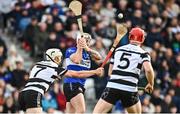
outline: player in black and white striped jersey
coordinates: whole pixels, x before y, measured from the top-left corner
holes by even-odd
[[[104,91],[102,94],[101,98],[98,102],[96,106],[95,105],[94,113],[104,113],[109,111],[115,103],[119,100],[121,100],[122,104],[126,110],[130,113],[141,113],[141,105],[139,100],[138,91],[138,84],[141,68],[143,67],[145,71],[148,82],[148,83],[145,88],[145,91],[151,93],[153,89],[154,83],[154,72],[151,65],[151,62],[149,54],[143,50],[140,46],[144,41],[144,31],[140,28],[133,28],[130,32],[129,38],[130,42],[129,44],[123,46],[116,49],[113,57],[110,62],[110,66],[109,71],[110,78]]]
[[[150,58],[149,54],[142,49],[140,47],[133,44],[129,44],[124,46],[123,46],[116,49],[115,54],[116,55],[114,55],[116,59],[112,58],[111,63],[112,65],[113,63],[113,68],[110,79],[107,85],[107,87],[118,89],[131,92],[137,92],[138,88],[137,85],[141,69],[143,62],[147,61],[150,62]]]
[[[61,64],[62,55],[61,51],[58,49],[53,49],[55,48],[51,49],[48,49],[46,52],[46,59],[45,61],[37,62],[33,67],[30,73],[30,76],[28,81],[23,90],[20,92],[19,97],[19,102],[21,109],[27,112],[28,113],[41,113],[42,111],[41,104],[42,94],[43,96],[45,92],[47,92],[52,83],[57,79],[61,79],[64,76],[81,78],[85,78],[90,76],[95,75],[101,76],[103,73],[103,69],[101,68],[95,69],[97,70],[83,71],[75,71],[67,70],[61,67],[59,67],[60,62]]]

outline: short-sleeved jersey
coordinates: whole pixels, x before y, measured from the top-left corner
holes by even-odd
[[[25,88],[21,91],[33,90],[39,92],[43,95],[49,88],[51,84],[56,80],[54,79],[61,79],[62,77],[67,71],[66,69],[59,67],[58,66],[58,65],[53,62],[49,61],[40,61],[42,62],[38,62],[35,64],[30,72],[30,76],[28,81],[26,85],[25,84]]]
[[[149,61],[150,63],[150,57],[148,53],[144,51],[141,47],[132,44],[128,44],[126,45],[125,45],[116,49],[113,57],[110,62],[113,66],[111,77],[107,85],[107,87],[114,88],[114,89],[118,89],[131,92],[136,92],[138,91],[137,86],[139,79],[139,77],[142,65],[144,61]]]
[[[89,53],[87,53],[84,49],[82,55],[82,59],[80,63],[80,64],[73,63],[70,58],[71,55],[76,52],[77,48],[75,47],[70,47],[72,48],[68,48],[66,51],[65,58],[66,66],[68,70],[80,71],[85,70],[89,70],[91,66],[91,62]],[[64,79],[64,83],[79,83],[83,85],[85,84],[85,80],[87,79],[81,78],[75,78],[67,77]]]

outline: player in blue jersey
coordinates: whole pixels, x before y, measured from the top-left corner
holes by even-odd
[[[68,49],[67,49],[65,57],[66,61],[66,65],[68,70],[73,70],[77,71],[86,70],[90,70],[91,64],[91,59],[96,60],[100,60],[101,58],[100,54],[96,51],[89,48],[91,37],[88,33],[84,33],[82,34],[78,34],[77,37],[77,45],[76,47],[72,47]],[[78,78],[70,78],[68,77],[64,79],[64,87],[63,87],[67,102],[66,105],[66,112],[69,113],[84,113],[85,111],[85,104],[84,93],[85,89],[84,86],[86,79]]]

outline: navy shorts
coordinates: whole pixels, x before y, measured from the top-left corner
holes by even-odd
[[[80,93],[84,94],[85,90],[84,86],[78,83],[64,83],[63,88],[63,89],[66,99],[67,102],[70,102],[71,99]]]

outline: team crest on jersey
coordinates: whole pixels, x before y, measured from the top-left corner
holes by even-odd
[[[90,60],[82,60],[80,64],[87,67],[90,67]]]

